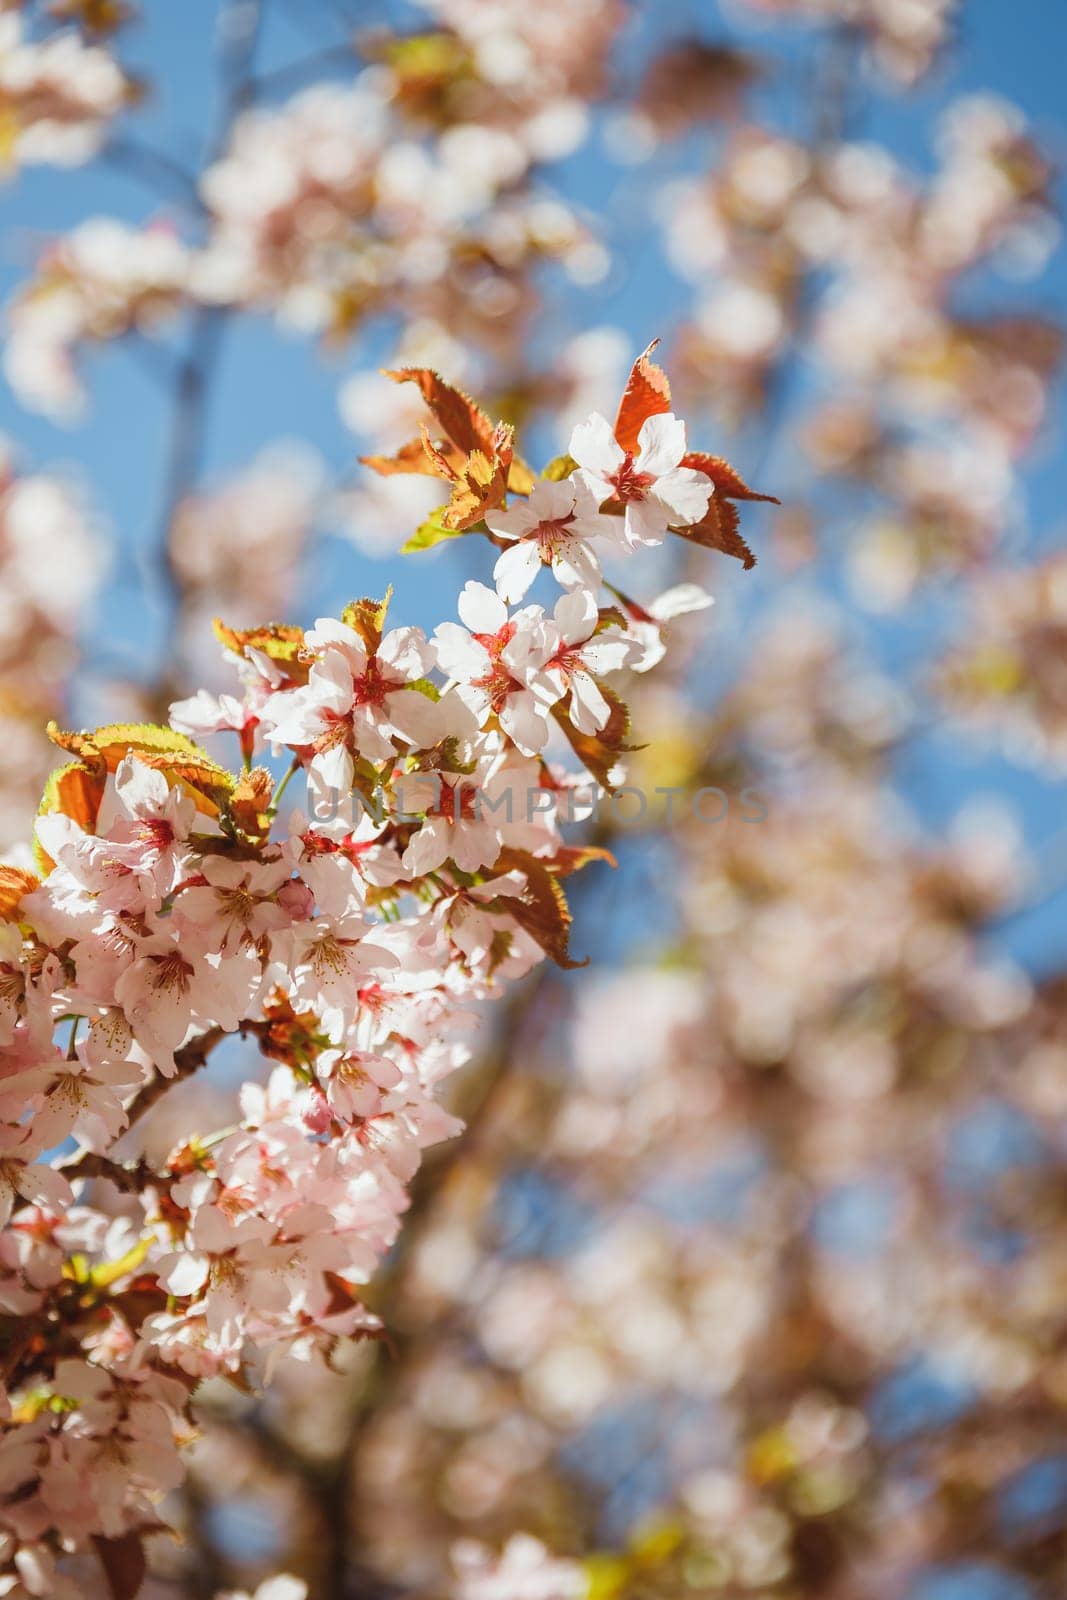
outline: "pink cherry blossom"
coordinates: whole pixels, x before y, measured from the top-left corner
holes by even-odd
[[[567,589],[599,589],[601,576],[600,563],[590,541],[613,537],[616,528],[612,519],[600,515],[597,503],[582,479],[572,478],[557,482],[538,480],[527,500],[516,499],[508,510],[487,511],[485,522],[492,533],[513,543],[497,560],[493,573],[498,595],[510,605],[521,601],[543,565],[549,566],[558,582]]]
[[[47,1148],[44,1135],[31,1124],[18,1125],[0,1122],[0,1227],[8,1221],[17,1195],[53,1211],[61,1210],[73,1202],[73,1193],[66,1178],[46,1164],[37,1160]]]
[[[176,897],[173,915],[184,935],[204,949],[227,954],[237,947],[255,945],[264,936],[289,925],[291,917],[279,899],[279,892],[292,877],[289,862],[281,858],[272,861],[240,862],[217,856],[204,856],[195,877],[191,878]]]
[[[615,625],[599,630],[599,612],[595,598],[584,590],[563,596],[557,603],[553,615],[559,643],[545,669],[545,676],[551,684],[553,701],[569,695],[569,714],[574,725],[581,733],[594,734],[606,726],[612,710],[597,681],[597,676],[626,667],[639,654],[638,647]]]
[[[308,747],[314,752],[308,768],[323,790],[347,794],[352,788],[357,754],[372,762],[394,757],[398,740],[421,750],[437,740],[439,720],[434,700],[411,686],[427,676],[434,656],[420,629],[398,628],[386,633],[372,655],[357,630],[331,619],[321,619],[306,636],[308,647],[319,652],[305,687],[279,692],[267,701],[260,716],[274,746]]]
[[[611,500],[624,508],[625,539],[630,547],[660,544],[671,526],[684,527],[699,522],[705,514],[713,487],[707,476],[680,464],[687,451],[685,423],[670,413],[648,417],[640,429],[636,457],[625,451],[616,439],[610,424],[599,412],[574,429],[569,452],[579,465],[579,477],[599,506]]]
[[[509,618],[507,606],[492,590],[474,581],[468,581],[457,605],[464,627],[454,623],[441,623],[434,633],[438,664],[450,679],[455,694],[483,726],[490,716],[495,716],[501,728],[524,754],[531,755],[542,749],[549,735],[546,713],[534,690],[544,684],[542,669],[551,652],[552,638],[540,606],[527,606]]]

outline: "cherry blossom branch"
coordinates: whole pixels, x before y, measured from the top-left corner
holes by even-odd
[[[154,1175],[144,1161],[129,1163],[118,1162],[103,1154],[91,1151],[83,1151],[70,1161],[61,1163],[58,1169],[69,1182],[81,1179],[106,1179],[125,1193],[139,1193]]]
[[[233,1034],[218,1026],[210,1029],[175,1052],[175,1072],[169,1076],[156,1075],[140,1090],[127,1108],[128,1128],[142,1118],[176,1084],[189,1078],[206,1065],[214,1049],[226,1038],[255,1036],[262,1038],[266,1031],[266,1023],[252,1019],[243,1019]]]

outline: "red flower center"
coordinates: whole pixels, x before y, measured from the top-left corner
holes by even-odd
[[[655,479],[651,474],[635,471],[633,453],[627,452],[622,464],[608,480],[615,492],[615,498],[624,503],[644,500]]]
[[[486,650],[490,664],[488,670],[479,678],[471,680],[472,686],[483,690],[489,699],[493,713],[497,715],[504,706],[509,694],[525,687],[513,677],[501,658],[503,651],[516,634],[516,624],[510,620],[495,634],[474,633],[472,637]]]

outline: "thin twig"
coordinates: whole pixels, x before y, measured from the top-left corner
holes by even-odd
[[[190,1077],[206,1064],[211,1053],[227,1034],[221,1026],[215,1026],[174,1053],[175,1073],[167,1078],[157,1073],[138,1093],[127,1109],[128,1128],[148,1112],[165,1093],[177,1083]]]
[[[336,45],[314,51],[299,59],[262,73],[255,78],[252,85],[252,96],[258,101],[264,94],[282,92],[305,83],[310,77],[323,70],[336,66],[352,69],[356,66],[358,59],[354,46]]]
[[[196,176],[165,152],[127,135],[116,135],[101,150],[101,159],[117,169],[146,183],[156,191],[162,185],[172,191],[180,201],[201,213],[204,209]]]
[[[131,1163],[120,1163],[104,1155],[91,1151],[82,1151],[68,1162],[61,1164],[58,1169],[70,1182],[86,1178],[108,1180],[125,1193],[139,1193],[153,1175],[147,1164],[142,1161]]]
[[[161,583],[173,614],[181,610],[183,587],[173,561],[170,540],[176,511],[197,481],[202,467],[206,438],[207,398],[218,362],[227,312],[222,308],[202,306],[194,311],[186,350],[177,370],[174,411],[160,515],[157,546]],[[262,19],[262,0],[231,0],[221,16],[224,42],[221,66],[221,104],[217,123],[204,160],[208,167],[225,151],[236,118],[251,101],[253,90],[252,70]],[[236,25],[244,13],[249,18],[239,29]]]

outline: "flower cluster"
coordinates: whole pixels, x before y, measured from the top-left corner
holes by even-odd
[[[235,119],[226,147],[190,187],[187,199],[207,225],[194,240],[154,221],[140,228],[101,217],[88,220],[44,252],[36,276],[19,291],[10,309],[5,370],[23,404],[62,419],[76,414],[84,399],[76,368],[83,346],[133,333],[155,335],[179,307],[269,311],[290,328],[340,339],[373,316],[402,309],[406,319],[427,318],[483,346],[513,348],[537,300],[532,271],[544,259],[558,260],[577,281],[593,281],[607,269],[605,256],[568,204],[533,188],[535,168],[569,153],[587,134],[587,98],[596,92],[594,63],[605,55],[624,16],[618,0],[588,0],[579,18],[563,5],[551,34],[557,48],[546,52],[547,18],[493,5],[487,27],[480,6],[441,6],[441,30],[411,37],[384,35],[373,46],[381,56],[344,83],[318,82],[279,106],[257,104]],[[105,53],[70,36],[69,48],[109,61]]]
[[[1057,235],[1049,198],[1050,168],[1019,112],[994,96],[970,96],[955,102],[941,118],[937,171],[922,183],[879,146],[844,141],[817,149],[752,124],[734,131],[713,174],[670,185],[664,199],[667,250],[678,269],[701,286],[694,319],[679,341],[683,380],[736,422],[757,412],[773,389],[783,360],[799,340],[809,347],[822,383],[804,430],[808,458],[821,474],[869,492],[850,557],[856,588],[885,609],[904,601],[923,572],[964,570],[991,552],[1014,513],[1016,461],[1041,425],[1062,345],[1060,331],[1039,316],[1012,314],[976,318],[958,310],[961,280],[978,268],[1009,268],[1015,276],[1040,270]]]
[[[710,502],[744,488],[723,461],[687,452],[684,425],[671,414],[667,377],[645,354],[635,365],[614,426],[597,416],[575,429],[570,460],[538,480],[515,453],[512,433],[427,369],[397,375],[417,382],[444,434],[423,440],[428,466],[450,482],[451,498],[432,522],[435,537],[500,525],[565,583],[552,612],[531,603],[514,612],[494,590],[472,582],[434,636],[388,624],[389,601],[361,600],[313,627],[217,628],[243,680],[241,695],[199,694],[173,707],[172,726],[118,725],[51,736],[70,758],[49,780],[35,830],[36,864],[0,868],[0,1296],[7,1396],[0,1455],[6,1572],[45,1571],[62,1553],[94,1546],[107,1566],[158,1523],[157,1499],[181,1479],[179,1446],[191,1434],[190,1394],[206,1376],[246,1381],[250,1362],[328,1356],[339,1340],[376,1331],[360,1292],[397,1235],[422,1150],[460,1127],[435,1097],[440,1081],[467,1057],[462,1024],[469,1009],[546,956],[570,966],[565,878],[605,852],[563,843],[559,801],[574,780],[547,751],[552,735],[603,785],[615,780],[629,720],[611,678],[662,645],[654,610],[601,603],[599,571],[587,544],[614,537],[620,549],[675,533],[699,540]],[[233,1125],[186,1135],[161,1163],[137,1151],[139,1121],[171,1084],[196,1072],[225,1038],[254,1040],[274,1065],[267,1082],[246,1081]],[[310,811],[281,812],[282,786],[254,758],[268,748],[306,780]],[[234,776],[187,732],[235,734],[245,762]],[[104,1180],[123,1198],[117,1211],[86,1183]],[[497,585],[510,593],[518,573],[498,566]]]
[[[879,68],[892,78],[908,86],[926,74],[951,36],[951,26],[958,7],[958,0],[739,0],[755,11],[811,23],[836,25],[855,29],[863,35]]]
[[[123,110],[132,97],[132,85],[105,46],[85,43],[77,32],[65,31],[37,40],[27,36],[22,18],[7,7],[0,19],[0,114],[2,166],[14,168],[33,164],[78,165],[90,160],[99,149],[112,119]]]
[[[937,668],[937,685],[941,700],[963,724],[983,728],[996,736],[1014,757],[1028,764],[1050,763],[1059,769],[1067,755],[1067,675],[1063,656],[1067,641],[1067,559],[1059,553],[1033,566],[1006,568],[975,580],[964,636],[957,639]]]

